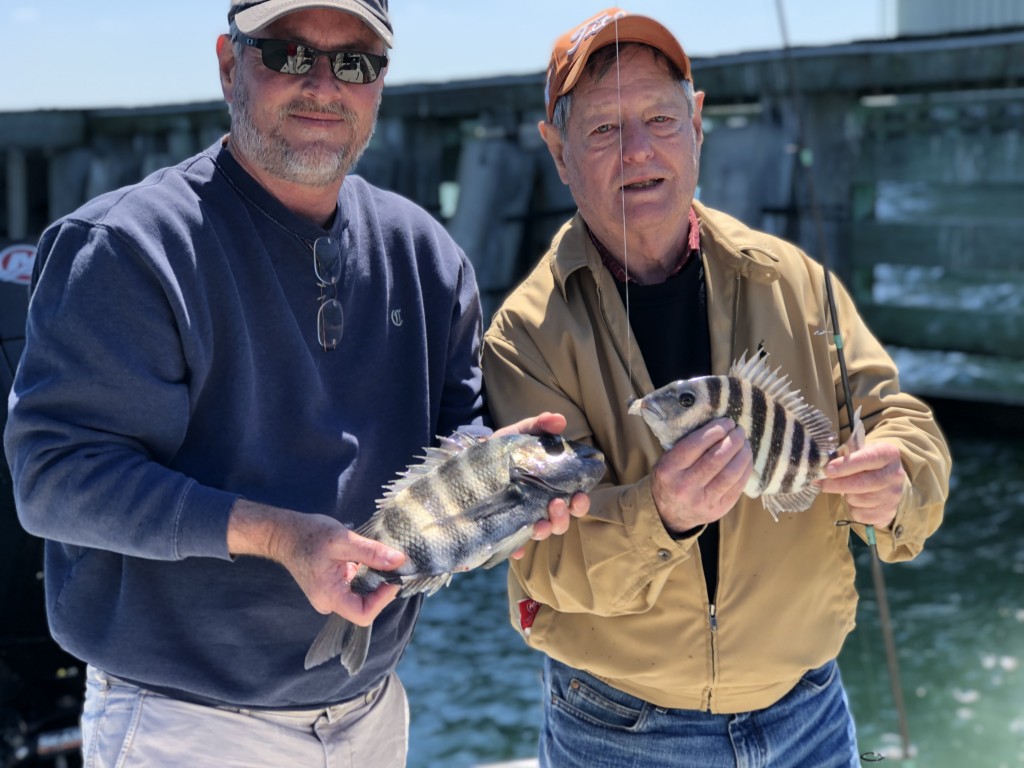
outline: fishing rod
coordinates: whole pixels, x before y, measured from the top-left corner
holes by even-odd
[[[797,123],[797,155],[799,164],[803,170],[814,221],[820,256],[824,266],[824,284],[840,371],[849,426],[852,437],[855,417],[844,347],[833,288],[820,205],[817,197],[812,168],[812,157],[804,144],[804,128],[795,68],[788,37],[783,0],[775,0]],[[877,600],[893,700],[897,711],[902,747],[902,760],[911,758],[909,730],[897,660],[897,655],[884,575],[877,549],[877,542],[874,525],[865,525],[865,536],[870,552],[872,578]],[[867,762],[879,762],[885,757],[870,752],[860,756]]]

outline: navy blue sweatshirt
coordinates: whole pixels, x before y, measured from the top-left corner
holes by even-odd
[[[483,419],[480,361],[481,314],[470,262],[438,223],[413,203],[348,176],[329,232],[290,212],[249,176],[220,143],[133,186],[103,195],[50,227],[39,241],[42,268],[28,313],[26,346],[12,392],[5,441],[20,519],[27,531],[47,539],[45,576],[50,630],[63,648],[109,673],[182,698],[250,707],[303,708],[337,703],[370,689],[397,665],[415,623],[420,599],[397,600],[376,620],[368,662],[354,678],[335,662],[304,671],[303,656],[324,622],[283,567],[255,557],[230,558],[225,545],[229,510],[238,497],[310,513],[328,514],[355,528],[370,517],[383,486],[439,436]],[[316,339],[319,290],[313,268],[312,241],[327,234],[340,241],[344,267],[336,292],[346,315],[339,348],[326,353]]]

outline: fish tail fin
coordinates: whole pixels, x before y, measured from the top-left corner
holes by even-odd
[[[371,626],[363,627],[354,624],[336,614],[331,614],[326,623],[312,643],[305,658],[305,669],[311,669],[337,656],[351,676],[361,670],[367,656],[371,634]]]
[[[352,624],[347,635],[347,639],[340,653],[340,661],[350,675],[355,675],[361,670],[366,660],[370,643],[372,626],[364,627]]]

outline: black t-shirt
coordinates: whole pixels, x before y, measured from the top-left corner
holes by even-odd
[[[702,261],[698,252],[693,251],[680,271],[658,284],[642,285],[631,282],[627,284],[616,280],[619,294],[628,310],[630,326],[655,388],[676,380],[711,374],[711,356],[706,294]],[[710,601],[715,601],[718,572],[719,526],[716,522],[708,525],[698,540],[698,544]]]

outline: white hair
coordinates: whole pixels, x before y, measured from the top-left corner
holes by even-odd
[[[694,115],[696,108],[695,94],[692,82],[684,77],[664,53],[652,46],[643,43],[628,42],[617,45],[608,45],[598,50],[588,59],[582,74],[590,73],[598,80],[604,77],[622,53],[632,47],[642,47],[651,51],[657,60],[667,64],[677,83],[682,89],[689,108],[690,116]],[[552,122],[563,141],[567,138],[568,123],[572,107],[572,90],[557,99],[553,112]]]

